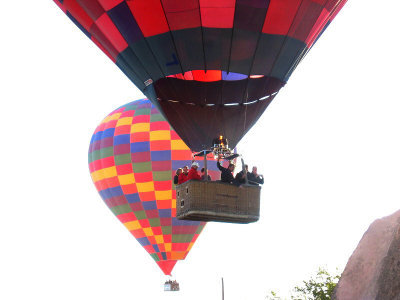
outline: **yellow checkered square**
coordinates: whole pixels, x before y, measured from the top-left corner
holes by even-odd
[[[155,191],[155,194],[156,200],[168,200],[172,199],[172,190],[167,190],[169,191]]]
[[[171,138],[171,134],[169,130],[159,130],[157,131],[151,131],[150,134],[150,141],[163,140],[170,140]]]
[[[133,221],[132,221],[124,223],[125,226],[129,231],[139,229],[141,228],[141,226],[139,222],[140,221],[135,220]]]
[[[121,175],[118,175],[118,177],[120,185],[126,185],[135,183],[135,178],[133,173],[129,174]]]
[[[138,192],[147,192],[154,191],[155,187],[154,189],[154,182],[146,182],[144,183],[136,183],[137,188]]]
[[[164,243],[163,235],[156,235],[154,236],[157,244],[161,244]]]
[[[116,126],[117,128],[118,126],[131,125],[132,123],[133,117],[123,117],[125,118],[118,119]]]
[[[131,133],[140,132],[146,132],[150,131],[150,123],[135,123],[137,124],[132,124],[131,129]]]
[[[189,149],[185,143],[181,140],[171,140],[171,150],[189,150]]]
[[[119,118],[121,115],[121,113],[116,113],[111,115],[110,115],[105,118],[102,122],[102,123],[106,123],[110,121],[119,119]]]
[[[95,182],[108,178],[114,177],[118,175],[117,174],[116,167],[114,166],[111,167],[102,169],[95,171],[91,173],[92,180]]]
[[[153,236],[154,234],[151,228],[150,227],[148,228],[143,228],[143,230],[146,236]]]

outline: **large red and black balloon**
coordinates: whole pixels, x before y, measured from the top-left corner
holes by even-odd
[[[347,0],[122,0],[54,0],[79,28],[102,49],[165,116],[179,135],[193,151],[207,148],[216,136],[222,135],[228,138],[232,149],[258,119],[316,40],[343,6]]]

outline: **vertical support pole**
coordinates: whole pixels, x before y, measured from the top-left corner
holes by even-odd
[[[222,282],[222,300],[224,300],[224,282],[223,277],[221,278]]]
[[[205,177],[205,181],[208,181],[208,175],[207,160],[207,151],[205,150],[203,151],[204,155],[204,161]]]
[[[245,175],[246,173],[245,180],[245,184],[248,185],[248,180],[247,173],[245,168],[245,164],[243,158],[241,158],[242,166],[242,170]]]

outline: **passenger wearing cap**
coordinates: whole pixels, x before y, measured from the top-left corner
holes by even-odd
[[[197,170],[199,166],[200,165],[196,162],[193,162],[190,170],[189,171],[187,178],[187,180],[201,180],[201,178]]]

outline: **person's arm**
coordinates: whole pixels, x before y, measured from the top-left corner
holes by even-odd
[[[217,160],[217,166],[220,171],[223,171],[225,168],[221,166],[220,162],[221,156],[222,158],[221,154],[219,154]]]
[[[220,171],[223,171],[225,168],[221,166],[220,161],[219,163],[219,159],[217,162],[217,166]]]

